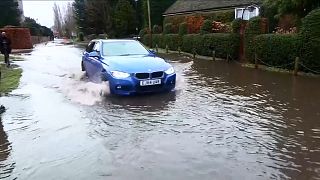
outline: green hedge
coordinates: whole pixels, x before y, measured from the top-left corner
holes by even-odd
[[[192,53],[194,48],[195,48],[197,54],[207,56],[212,56],[212,50],[216,50],[216,57],[225,58],[229,55],[231,57],[235,59],[238,57],[239,43],[239,35],[230,33],[214,33],[212,34],[207,34],[203,35],[197,34],[192,34],[181,36],[177,34],[152,34],[153,40],[153,47],[155,47],[158,43],[158,47],[164,49],[167,44],[170,50],[177,51],[180,45],[182,51]],[[143,41],[144,44],[149,45],[150,35],[148,34],[144,36]]]
[[[309,68],[316,71],[320,72],[320,8],[317,9],[312,11],[303,19],[301,31],[300,35],[301,45],[301,59],[303,64]]]
[[[293,69],[294,65],[292,64],[288,65],[286,64],[292,63],[294,62],[299,53],[298,54],[299,43],[299,39],[297,35],[292,35],[270,34],[262,34],[264,35],[259,35],[255,37],[255,43],[251,46],[255,47],[255,50],[259,59],[260,59],[264,62],[276,67],[280,66],[287,69]],[[283,65],[287,65],[288,66],[283,66]]]
[[[166,48],[166,45],[168,45],[169,49],[174,51],[178,50],[178,47],[182,45],[182,37],[177,34],[154,34],[152,35],[153,43],[152,41],[153,47],[156,47],[157,44],[159,48]],[[143,41],[144,44],[149,45],[150,41],[150,35],[148,34],[144,36]]]
[[[245,30],[245,54],[248,61],[254,63],[254,52],[255,54],[254,38],[258,35],[262,34],[261,31],[261,17],[255,17],[251,19],[250,19]]]

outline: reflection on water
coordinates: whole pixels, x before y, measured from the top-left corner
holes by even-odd
[[[4,130],[4,126],[3,128],[1,113],[0,115],[0,179],[10,178],[8,177],[10,177],[15,165],[13,162],[11,162],[9,158],[11,150],[11,144],[8,140],[8,137],[5,131]]]
[[[319,78],[293,77],[289,75],[244,68],[232,63],[197,60],[175,55],[165,55],[177,72],[177,87],[175,92],[131,97],[117,97],[109,94],[107,83],[93,83],[88,81],[80,70],[81,50],[72,46],[57,46],[54,42],[38,46],[26,60],[18,63],[24,70],[19,89],[0,99],[9,108],[2,120],[0,131],[1,148],[0,163],[5,176],[16,177],[23,179],[94,179],[231,179],[320,179],[320,110]],[[3,131],[3,125],[7,131]]]

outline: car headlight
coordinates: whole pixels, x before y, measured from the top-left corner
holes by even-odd
[[[171,67],[164,72],[169,75],[174,73],[175,71],[173,67]]]
[[[128,73],[117,71],[111,71],[113,77],[118,78],[126,78],[130,76],[130,74]]]

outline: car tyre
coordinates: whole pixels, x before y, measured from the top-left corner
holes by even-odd
[[[81,61],[81,69],[82,71],[86,71],[85,68],[83,61]]]

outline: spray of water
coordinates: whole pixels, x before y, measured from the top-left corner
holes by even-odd
[[[93,105],[103,100],[106,95],[107,97],[110,93],[109,86],[108,82],[104,82],[96,83],[91,82],[86,78],[84,74],[72,74],[64,84],[62,85],[61,90],[63,93],[70,101],[78,103],[85,105]]]

